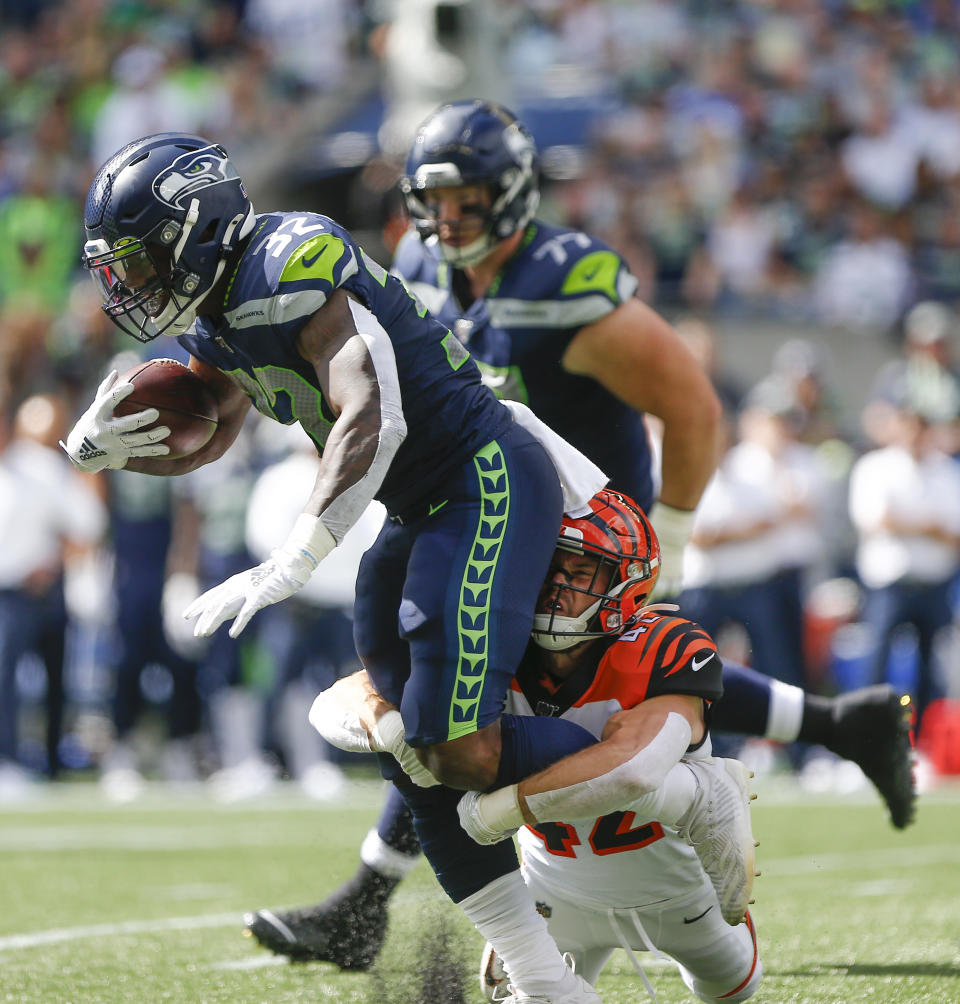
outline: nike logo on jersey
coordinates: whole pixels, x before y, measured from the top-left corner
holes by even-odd
[[[697,672],[707,664],[713,657],[713,652],[706,653],[699,659],[695,657],[691,659],[691,669],[693,672]]]
[[[309,269],[316,262],[326,249],[326,245],[323,245],[310,259],[306,255],[302,256],[301,261],[304,268]]]
[[[683,923],[688,924],[693,923],[700,919],[708,913],[714,906],[710,905],[701,913],[692,918],[683,918]]]
[[[445,500],[440,503],[435,505],[429,503],[428,510],[428,516],[431,516],[437,512],[441,509],[447,504],[449,500]]]

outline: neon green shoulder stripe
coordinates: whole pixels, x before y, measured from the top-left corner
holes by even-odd
[[[298,247],[289,258],[280,276],[280,283],[308,280],[321,280],[335,286],[334,271],[335,267],[347,253],[344,241],[340,238],[327,233],[321,233],[310,238]]]
[[[620,270],[620,261],[614,252],[607,250],[598,250],[586,255],[576,263],[565,278],[561,293],[569,295],[600,291],[614,302],[619,302],[617,278]]]

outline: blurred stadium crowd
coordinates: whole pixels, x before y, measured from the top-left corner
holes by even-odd
[[[317,589],[261,614],[241,645],[219,636],[199,646],[177,614],[198,590],[248,566],[294,516],[312,480],[304,444],[251,423],[244,449],[177,483],[119,471],[81,482],[56,445],[107,368],[133,365],[137,346],[113,330],[79,265],[83,198],[97,165],[131,138],[168,129],[199,132],[223,142],[249,182],[255,204],[325,211],[368,239],[371,251],[387,263],[399,226],[393,188],[409,128],[444,97],[487,96],[511,103],[531,127],[543,151],[544,214],[600,236],[627,256],[648,302],[674,321],[713,375],[728,412],[728,449],[697,513],[683,609],[731,648],[814,690],[833,692],[884,677],[915,693],[922,710],[944,695],[960,698],[957,583],[960,566],[960,394],[955,357],[960,293],[960,16],[954,4],[730,0],[557,0],[377,3],[354,0],[4,0],[0,16],[0,507],[0,801],[30,793],[37,777],[96,767],[109,795],[132,799],[149,773],[184,782],[203,778],[227,801],[263,790],[284,770],[315,797],[331,797],[343,782],[339,764],[304,725],[308,697],[352,667],[350,565],[372,529],[366,525]],[[732,354],[718,332],[758,320],[770,334],[768,375]],[[865,347],[867,400],[850,401],[829,345]],[[864,529],[883,496],[899,513],[879,542]],[[960,757],[953,747],[933,752],[944,769]]]

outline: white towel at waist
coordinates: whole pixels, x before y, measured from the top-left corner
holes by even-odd
[[[554,465],[562,487],[564,512],[575,517],[585,515],[584,509],[595,493],[605,486],[609,479],[600,468],[537,417],[527,406],[515,401],[502,401],[513,413],[514,420],[538,440],[548,453]]]

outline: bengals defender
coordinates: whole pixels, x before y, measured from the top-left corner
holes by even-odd
[[[593,984],[616,947],[626,948],[643,982],[648,981],[632,950],[649,950],[675,959],[685,984],[702,1000],[742,1001],[754,994],[762,975],[755,928],[748,910],[743,924],[732,927],[724,921],[717,894],[696,853],[677,827],[663,823],[663,794],[646,792],[631,802],[619,783],[619,805],[612,809],[599,798],[595,815],[582,817],[595,793],[570,806],[573,816],[551,811],[561,799],[541,793],[539,817],[550,819],[522,827],[518,833],[524,880],[560,949],[573,955],[576,971]],[[597,522],[565,519],[559,546],[584,533],[582,551],[558,551],[539,602],[533,641],[514,679],[507,706],[513,713],[561,716],[577,722],[603,740],[594,751],[598,756],[607,744],[638,752],[673,708],[688,708],[694,728],[684,759],[708,756],[709,704],[721,695],[721,665],[713,639],[695,624],[656,607],[641,610],[628,629],[613,637],[587,637],[589,614],[571,618],[566,612],[577,603],[577,576],[592,575],[591,564],[599,571],[604,562],[590,558]],[[575,800],[569,788],[572,763],[586,761],[586,750],[519,784],[518,799],[529,818],[536,793],[563,787],[562,801]],[[481,983],[488,998],[507,977],[489,946],[481,966]],[[616,583],[595,585],[586,594],[616,591]],[[630,520],[643,527],[641,515]],[[604,598],[597,616],[603,619]]]
[[[645,516],[626,495],[603,489],[584,513],[565,517],[551,567],[539,596],[532,638],[506,700],[511,713],[566,718],[586,728],[600,742],[517,784],[488,794],[468,793],[460,802],[461,825],[479,843],[496,843],[520,828],[524,879],[560,948],[573,954],[576,971],[593,983],[615,947],[667,953],[676,961],[686,984],[702,1000],[746,1000],[762,978],[755,930],[746,906],[753,880],[753,839],[746,810],[746,769],[738,762],[711,758],[707,728],[710,704],[722,694],[721,665],[713,640],[698,626],[656,606],[644,606],[656,580],[660,548]],[[310,717],[325,736],[339,745],[349,697],[332,713],[331,693],[352,686],[343,680],[317,699]],[[509,978],[489,947],[480,970],[486,996]],[[359,700],[368,706],[359,716],[383,714],[383,703],[367,689]],[[355,689],[352,710],[359,711]]]

